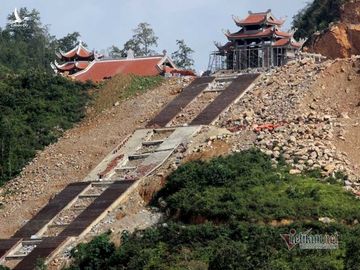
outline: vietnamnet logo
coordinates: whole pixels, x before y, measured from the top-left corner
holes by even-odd
[[[319,249],[333,250],[339,248],[339,238],[338,233],[330,234],[311,234],[312,229],[306,230],[308,231],[298,233],[295,229],[291,229],[289,234],[280,234],[281,237],[285,242],[288,249],[291,250],[298,246],[301,249],[316,249],[321,250]]]

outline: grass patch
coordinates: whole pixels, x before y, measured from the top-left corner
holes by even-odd
[[[144,77],[132,75],[123,75],[121,74],[114,77],[110,80],[99,85],[98,89],[94,89],[92,92],[92,103],[89,112],[89,116],[95,116],[104,111],[109,109],[114,106],[115,102],[120,102],[125,99],[144,93],[149,90],[153,89],[159,86],[164,82],[164,78],[160,76]]]

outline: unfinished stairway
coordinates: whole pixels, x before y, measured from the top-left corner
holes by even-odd
[[[213,77],[201,77],[197,78],[187,87],[172,101],[153,119],[147,124],[148,128],[152,127],[157,128],[164,127],[184,108],[198,95],[205,89],[207,88],[209,84],[216,78]]]

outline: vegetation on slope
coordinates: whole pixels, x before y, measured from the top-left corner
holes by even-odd
[[[299,11],[299,13],[294,16],[293,21],[293,28],[296,29],[294,36],[296,39],[307,38],[313,35],[315,32],[320,31],[327,29],[330,23],[338,21],[340,18],[341,7],[343,3],[348,0],[315,0],[308,3],[305,8]]]
[[[163,79],[159,77],[145,78],[130,76],[108,81],[100,90],[94,90],[93,99],[87,90],[95,86],[89,83],[84,84],[68,80],[54,74],[49,63],[54,59],[56,50],[61,49],[67,51],[75,46],[80,35],[76,32],[67,35],[61,39],[57,39],[49,33],[48,28],[41,23],[39,11],[22,8],[20,11],[21,17],[28,17],[26,24],[19,26],[8,24],[4,29],[0,29],[0,185],[17,175],[21,170],[35,155],[36,151],[41,149],[53,142],[65,131],[81,120],[84,115],[86,106],[91,98],[95,109],[100,111],[113,105],[114,101],[132,96],[145,91],[159,85]],[[7,19],[14,20],[12,13]],[[120,85],[116,85],[120,81]]]
[[[285,167],[273,168],[268,157],[257,151],[250,150],[224,158],[217,158],[207,162],[191,162],[182,166],[169,177],[166,186],[159,194],[167,203],[171,213],[168,222],[153,228],[131,234],[123,234],[121,247],[117,248],[110,242],[107,234],[96,238],[88,244],[82,244],[72,251],[74,262],[69,269],[73,270],[82,269],[325,269],[358,269],[359,264],[360,246],[356,242],[360,234],[358,222],[360,214],[359,201],[350,194],[344,191],[340,181],[332,184],[305,175],[299,176],[289,175]],[[312,228],[311,234],[339,234],[339,249],[329,250],[301,250],[298,246],[289,251],[280,235],[289,233],[292,228],[302,233]],[[328,217],[331,222],[326,224],[319,221],[320,217]]]
[[[17,175],[26,163],[34,157],[36,151],[55,141],[65,129],[69,128],[83,117],[84,109],[89,97],[86,91],[91,85],[77,83],[55,76],[50,67],[50,63],[55,57],[54,51],[59,48],[66,49],[76,44],[79,33],[75,32],[58,40],[48,32],[48,28],[41,23],[39,11],[34,10],[30,11],[25,8],[20,8],[20,17],[28,17],[26,24],[20,25],[8,24],[4,29],[0,29],[0,185]],[[13,13],[7,17],[9,21],[14,20]]]
[[[91,105],[90,114],[92,115],[100,113],[105,110],[110,108],[118,101],[138,95],[159,86],[163,83],[164,79],[162,76],[144,77],[133,75],[125,75],[119,74],[103,84],[101,87],[101,92],[97,91],[93,92],[92,99],[93,101]]]
[[[26,163],[34,157],[36,151],[53,142],[61,135],[63,131],[69,128],[84,116],[84,109],[89,97],[86,90],[91,86],[87,84],[76,83],[60,77],[45,73],[42,71],[31,70],[15,75],[8,75],[0,81],[0,87],[0,171],[0,183],[1,183],[17,175]]]
[[[84,116],[84,110],[89,98],[86,90],[93,85],[77,83],[55,76],[50,66],[50,62],[56,57],[54,51],[60,48],[67,49],[76,44],[79,33],[75,32],[60,39],[56,38],[50,34],[48,28],[41,23],[39,11],[34,10],[30,11],[25,8],[20,8],[20,17],[28,17],[26,24],[18,25],[8,23],[4,29],[0,29],[0,185],[17,175],[28,161],[34,157],[36,151],[53,142],[61,135],[64,130],[69,128]],[[12,13],[8,18],[9,22],[15,18]]]

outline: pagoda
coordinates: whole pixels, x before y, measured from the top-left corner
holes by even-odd
[[[140,57],[135,57],[133,52],[129,51],[127,57],[118,59],[107,58],[85,48],[80,41],[79,44],[73,49],[67,52],[60,51],[56,54],[61,64],[56,61],[50,64],[55,73],[81,82],[91,81],[95,83],[110,79],[118,74],[144,76],[195,76],[195,73],[190,70],[179,69],[164,50],[163,55],[159,55]]]
[[[215,44],[218,50],[210,55],[209,70],[215,71],[221,69],[239,70],[269,68],[275,66],[285,65],[290,57],[294,57],[296,53],[302,45],[294,41],[292,34],[281,30],[281,26],[284,24],[285,20],[275,18],[269,9],[267,12],[254,13],[250,11],[248,15],[244,20],[233,16],[233,20],[240,29],[239,31],[232,33],[229,30],[224,33],[228,40],[225,45]]]
[[[89,51],[80,41],[76,47],[71,50],[67,52],[60,51],[56,53],[57,56],[62,63],[60,65],[56,60],[51,65],[55,72],[64,75],[72,75],[87,68],[91,62],[95,60],[95,55],[93,51]]]

